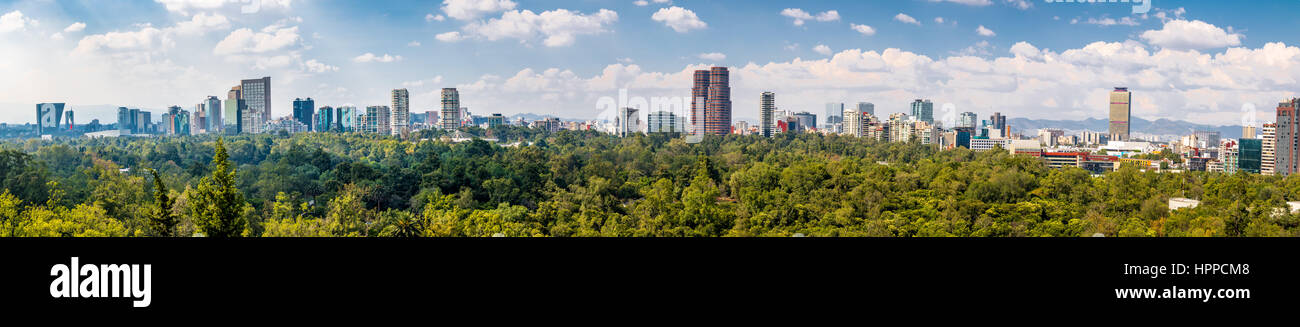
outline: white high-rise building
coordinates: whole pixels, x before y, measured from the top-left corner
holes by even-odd
[[[1262,128],[1263,132],[1261,162],[1261,174],[1266,175],[1272,175],[1276,174],[1277,144],[1277,124],[1264,124]]]
[[[619,110],[619,114],[616,120],[616,134],[620,137],[625,137],[633,135],[640,131],[640,123],[639,110],[634,108],[626,107]]]
[[[441,101],[442,107],[440,128],[451,130],[459,129],[461,125],[461,117],[459,95],[457,88],[444,88],[441,93]]]
[[[409,103],[409,93],[407,89],[394,89],[392,92],[392,101],[390,123],[390,131],[392,135],[400,135],[409,132],[409,118],[410,114]]]

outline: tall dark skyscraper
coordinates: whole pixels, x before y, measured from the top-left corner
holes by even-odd
[[[934,123],[933,114],[933,102],[929,100],[917,99],[911,104],[912,117],[913,116],[919,121],[930,123]]]
[[[728,67],[714,67],[710,70],[697,70],[694,75],[694,84],[692,90],[692,114],[691,121],[695,134],[716,135],[725,135],[730,134],[732,121],[732,103],[730,99],[729,74]]]
[[[293,116],[294,120],[302,123],[307,126],[314,126],[312,119],[312,116],[315,110],[314,100],[309,97],[305,99],[295,99],[293,103]]]
[[[765,137],[771,137],[776,126],[773,115],[775,110],[775,94],[772,92],[765,92],[761,94],[760,101],[760,109],[761,121],[760,132]]]
[[[989,128],[997,129],[1000,133],[997,137],[1009,137],[1010,135],[1009,131],[1007,131],[1006,122],[1006,116],[1001,115],[1000,112],[995,112],[990,118],[989,124],[990,124]],[[991,138],[993,135],[990,135]]]
[[[1300,98],[1281,102],[1277,109],[1275,165],[1275,175],[1286,176],[1297,172],[1300,167],[1300,140],[1297,135],[1300,131],[1300,120],[1297,116],[1297,108],[1300,108]]]

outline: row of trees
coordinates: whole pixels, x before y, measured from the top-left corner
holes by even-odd
[[[1300,217],[1287,210],[1286,201],[1300,199],[1300,177],[1207,173],[1162,174],[1126,167],[1101,177],[1079,169],[1050,169],[1039,159],[996,151],[978,153],[963,149],[940,151],[933,146],[908,143],[881,143],[832,135],[726,136],[691,145],[669,135],[641,135],[623,139],[592,132],[565,131],[553,134],[518,127],[466,131],[504,139],[510,146],[478,141],[455,144],[439,141],[437,135],[415,135],[411,139],[355,134],[244,135],[222,140],[209,137],[35,141],[0,144],[0,179],[5,183],[0,198],[0,236],[351,236],[412,237],[555,236],[683,237],[706,236],[857,236],[890,237],[973,236],[1087,236],[1100,233],[1110,236],[1295,236],[1300,228]],[[1165,204],[1171,196],[1202,199],[1202,206],[1170,212]]]

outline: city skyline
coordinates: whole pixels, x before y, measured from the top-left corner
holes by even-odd
[[[271,117],[288,116],[292,98],[311,97],[322,105],[363,107],[391,103],[389,90],[410,88],[410,111],[439,110],[441,88],[459,88],[471,112],[531,113],[570,118],[592,116],[597,98],[615,95],[621,87],[638,96],[684,96],[693,71],[715,66],[731,68],[734,120],[759,121],[757,95],[766,90],[781,94],[783,110],[818,112],[826,102],[878,103],[881,116],[911,110],[906,105],[915,98],[954,104],[959,112],[1001,112],[1014,117],[1079,119],[1107,117],[1107,109],[1092,100],[1123,84],[1140,91],[1133,99],[1133,117],[1182,119],[1200,123],[1238,121],[1245,103],[1256,105],[1258,122],[1269,121],[1271,104],[1293,96],[1300,67],[1300,41],[1281,24],[1245,18],[1251,15],[1300,8],[1295,2],[1265,1],[1228,13],[1218,10],[1229,4],[1204,1],[1157,3],[1148,14],[1132,14],[1126,5],[986,1],[971,5],[946,1],[809,1],[795,5],[763,1],[736,7],[719,1],[665,2],[602,1],[560,4],[528,1],[455,1],[424,3],[349,3],[327,6],[301,1],[266,1],[258,13],[242,14],[238,1],[128,1],[104,8],[64,2],[14,1],[0,3],[0,43],[28,51],[7,54],[0,71],[14,77],[0,87],[0,122],[28,123],[31,103],[66,102],[72,111],[84,106],[127,107],[158,111],[223,92],[235,81],[254,76],[275,76]],[[534,26],[518,33],[493,34],[490,28],[515,19],[540,25],[544,17],[577,19],[573,26],[544,31]],[[708,41],[724,35],[766,41],[731,45]],[[80,122],[112,117],[113,113],[78,110]],[[767,17],[761,26],[739,21],[750,16]],[[22,114],[8,108],[21,104]],[[1033,22],[1035,30],[1019,28]]]

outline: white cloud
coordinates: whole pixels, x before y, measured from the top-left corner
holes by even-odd
[[[618,14],[612,10],[602,9],[595,13],[587,15],[565,9],[557,9],[537,14],[529,10],[506,12],[499,18],[471,23],[463,28],[464,33],[444,33],[437,36],[440,41],[453,42],[467,36],[482,38],[491,41],[510,38],[526,43],[537,38],[543,38],[542,43],[548,47],[561,47],[573,45],[578,35],[593,35],[607,32],[606,27],[618,21]]]
[[[463,39],[463,37],[460,32],[454,31],[450,31],[452,32],[447,32],[435,35],[435,38],[440,41],[445,42],[457,42]]]
[[[1119,19],[1109,18],[1111,17],[1089,18],[1085,21],[1072,20],[1072,23],[1077,23],[1081,22],[1087,24],[1103,26],[1113,26],[1117,25],[1130,26],[1137,26],[1142,24],[1132,17],[1127,16]]]
[[[936,17],[935,16],[934,21],[936,24],[943,24],[945,21],[946,20],[942,17]]]
[[[219,55],[235,55],[263,53],[285,49],[298,43],[302,40],[298,34],[298,27],[285,27],[272,25],[257,33],[248,28],[242,28],[232,32],[214,47],[213,53]]]
[[[77,46],[73,51],[74,54],[89,54],[104,51],[112,52],[125,51],[149,51],[158,50],[174,43],[164,30],[145,25],[136,31],[114,32],[86,36],[80,40]]]
[[[867,36],[872,36],[876,33],[875,29],[867,25],[851,24],[851,29],[860,33]]]
[[[35,25],[36,20],[24,16],[24,14],[20,11],[16,10],[0,16],[0,33],[6,33],[25,29],[27,25]]]
[[[961,4],[965,5],[976,6],[987,6],[993,4],[991,0],[928,0],[931,2],[948,2]]]
[[[990,37],[996,36],[995,32],[987,28],[982,25],[981,25],[976,29],[976,33],[981,36]]]
[[[264,9],[272,8],[289,9],[291,4],[292,0],[258,0],[254,3],[247,0],[155,0],[158,4],[163,4],[168,11],[179,13],[187,16],[191,11],[199,11],[220,9],[228,5],[238,5],[242,13],[254,13],[259,12]]]
[[[78,22],[71,24],[63,30],[65,31],[63,32],[70,33],[80,32],[84,30],[86,26],[86,24],[82,22]]]
[[[204,34],[209,31],[222,30],[229,29],[231,26],[228,18],[220,14],[208,14],[200,13],[192,17],[191,20],[179,22],[176,26],[176,30],[179,34],[191,36]]]
[[[431,14],[427,14],[425,18],[426,22],[439,21],[445,21],[446,17],[440,14],[438,15]]]
[[[904,23],[918,25],[922,25],[919,21],[912,17],[903,13],[898,13],[894,18],[894,20]],[[942,19],[938,18],[936,21],[939,23],[942,23]]]
[[[1031,8],[1034,6],[1027,0],[1006,0],[1006,2],[1013,7],[1022,10],[1026,10]]]
[[[800,26],[804,25],[806,21],[811,20],[822,22],[838,21],[841,18],[837,10],[831,10],[820,13],[815,16],[799,8],[785,8],[780,14],[783,16],[789,17],[794,19],[793,24],[796,26]]]
[[[725,61],[727,57],[725,54],[715,52],[713,53],[704,53],[697,56],[701,59],[717,62]]]
[[[390,63],[400,61],[403,59],[400,55],[396,56],[385,54],[381,56],[370,53],[366,53],[354,58],[353,61],[359,63]]]
[[[336,72],[339,70],[339,67],[329,65],[322,63],[315,59],[311,59],[303,63],[306,71],[315,73]]]
[[[442,8],[447,17],[463,21],[476,19],[488,14],[492,14],[515,9],[517,5],[515,2],[508,0],[444,0]]]
[[[820,54],[827,55],[831,55],[833,50],[828,47],[829,46],[819,44],[813,48],[813,51]]]
[[[707,28],[707,23],[701,21],[693,11],[679,7],[674,6],[669,8],[662,8],[652,15],[652,20],[662,23],[679,33],[686,33],[692,30]]]
[[[408,47],[419,47],[422,45],[421,42],[417,41],[412,41],[407,44]]]
[[[1171,49],[1207,49],[1220,48],[1241,45],[1242,34],[1232,33],[1231,27],[1227,31],[1214,25],[1198,20],[1189,21],[1183,20],[1171,20],[1165,24],[1161,30],[1148,30],[1141,34],[1141,38],[1150,44]]]
[[[643,7],[647,6],[652,2],[656,4],[662,4],[671,5],[673,1],[669,0],[655,0],[651,1],[643,0],[637,0],[633,2],[634,5]]]

